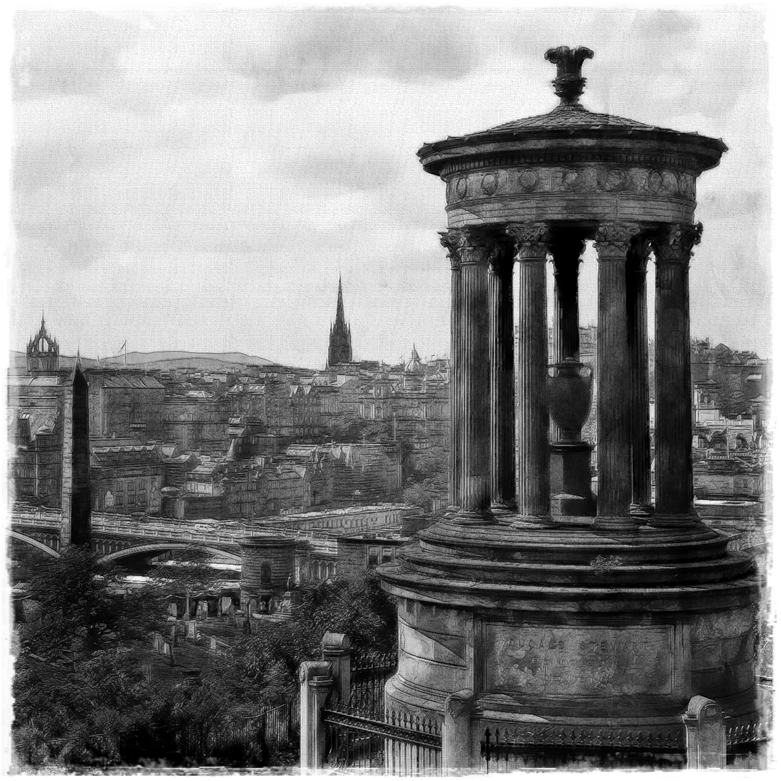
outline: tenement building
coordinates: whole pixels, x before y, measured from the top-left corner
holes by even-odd
[[[478,767],[482,750],[521,748],[519,763],[597,761],[615,765],[664,763],[695,745],[705,721],[749,729],[756,723],[753,641],[757,595],[750,557],[727,551],[727,538],[706,526],[693,510],[689,266],[703,226],[695,221],[696,178],[717,165],[726,149],[723,141],[588,111],[578,102],[585,83],[580,71],[590,49],[559,47],[545,55],[558,68],[554,86],[561,103],[549,113],[423,146],[418,153],[425,172],[441,177],[446,189],[448,227],[441,237],[452,269],[451,352],[452,356],[449,513],[379,570],[386,589],[398,598],[399,666],[386,688],[386,707],[445,720],[444,767]],[[579,357],[578,274],[585,242],[594,242],[598,267],[597,359],[594,372]],[[651,493],[649,350],[646,273],[650,257],[655,260],[655,502]],[[588,494],[589,447],[580,433],[590,407],[592,381],[597,385],[597,502]],[[573,512],[551,517],[551,438]],[[553,349],[548,355],[546,268],[550,258],[555,270]],[[519,275],[517,364],[513,352],[513,271]]]

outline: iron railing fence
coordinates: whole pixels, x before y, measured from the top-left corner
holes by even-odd
[[[380,717],[368,717],[347,709],[337,710],[325,709],[324,714],[326,733],[327,764],[331,767],[367,770],[372,769],[381,770],[388,775],[403,776],[440,775],[442,746],[441,725],[437,720],[390,709]]]
[[[686,767],[685,732],[682,724],[680,729],[656,732],[622,729],[572,729],[548,726],[509,728],[487,728],[481,736],[481,770],[486,773],[511,772],[527,769],[557,768],[578,769],[619,769],[624,768],[673,769]]]
[[[767,720],[750,719],[746,720],[728,719],[726,723],[726,763],[728,767],[746,769],[761,769],[764,761],[759,758],[766,753],[770,735],[770,724]]]
[[[395,672],[397,668],[397,655],[395,651],[386,653],[370,653],[353,656],[351,660],[351,684],[350,699],[346,706],[353,712],[359,712],[365,715],[373,715],[381,718],[385,711],[385,685],[387,681]]]

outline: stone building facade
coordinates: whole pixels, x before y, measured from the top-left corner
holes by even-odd
[[[124,514],[141,513],[145,515],[159,515],[161,510],[162,490],[164,486],[165,472],[160,446],[156,444],[144,444],[137,438],[101,438],[91,440],[92,506],[95,511]]]
[[[164,439],[163,416],[165,389],[156,377],[138,372],[95,369],[88,372],[90,403],[90,429],[93,437],[135,437],[144,442]]]
[[[57,375],[41,376],[24,375],[9,378],[8,412],[9,416],[9,441],[13,447],[9,465],[9,475],[11,479],[11,494],[17,500],[39,503],[48,507],[59,507],[61,501],[63,445],[63,406],[66,389],[64,380]]]

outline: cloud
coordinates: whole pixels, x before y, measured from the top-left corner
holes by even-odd
[[[741,338],[718,338],[753,348],[736,317],[706,311],[740,275],[767,282],[768,174],[767,63],[759,16],[753,13],[667,14],[574,9],[508,13],[434,10],[409,12],[202,12],[112,16],[96,14],[21,14],[16,18],[14,220],[18,238],[14,274],[15,305],[36,323],[41,306],[57,308],[64,345],[69,334],[98,343],[109,320],[114,337],[135,332],[151,347],[242,349],[306,364],[324,351],[338,273],[342,270],[359,354],[394,359],[414,339],[430,343],[429,352],[447,349],[449,270],[436,233],[447,224],[443,183],[422,171],[415,153],[421,144],[549,111],[557,102],[549,84],[555,72],[542,56],[551,45],[588,45],[597,55],[583,69],[589,81],[583,103],[593,111],[610,111],[654,124],[720,136],[731,146],[719,167],[700,180],[698,215],[707,229],[697,257],[697,284],[714,298],[693,297],[693,319],[728,324]],[[733,299],[744,317],[752,296],[741,291]],[[766,299],[756,296],[758,314],[769,311]]]
[[[110,18],[99,13],[75,12],[18,12],[15,17],[16,44],[12,64],[12,74],[15,97],[20,100],[49,93],[69,95],[103,92],[119,81],[121,75],[116,61],[123,49],[133,46],[139,35],[140,27],[128,19]]]

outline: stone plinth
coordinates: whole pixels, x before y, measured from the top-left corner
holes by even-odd
[[[692,529],[659,529],[643,526],[631,534],[618,530],[597,532],[591,525],[562,524],[520,530],[501,526],[483,528],[479,539],[464,537],[462,528],[445,520],[421,533],[419,542],[404,549],[400,563],[380,569],[385,588],[399,599],[399,667],[386,688],[386,706],[429,714],[444,714],[447,695],[466,689],[475,692],[473,728],[479,737],[488,728],[517,729],[521,724],[542,746],[547,739],[545,729],[586,735],[584,751],[620,748],[622,740],[645,740],[683,757],[687,748],[682,716],[695,693],[717,699],[727,716],[746,718],[754,709],[753,640],[757,594],[749,556],[726,553],[727,538],[701,525]]]
[[[569,443],[560,442],[550,445],[550,475],[552,502],[556,505],[556,509],[552,511],[554,515],[563,516],[573,515],[580,516],[589,516],[594,514],[595,504],[591,488],[591,447],[587,442]]]

